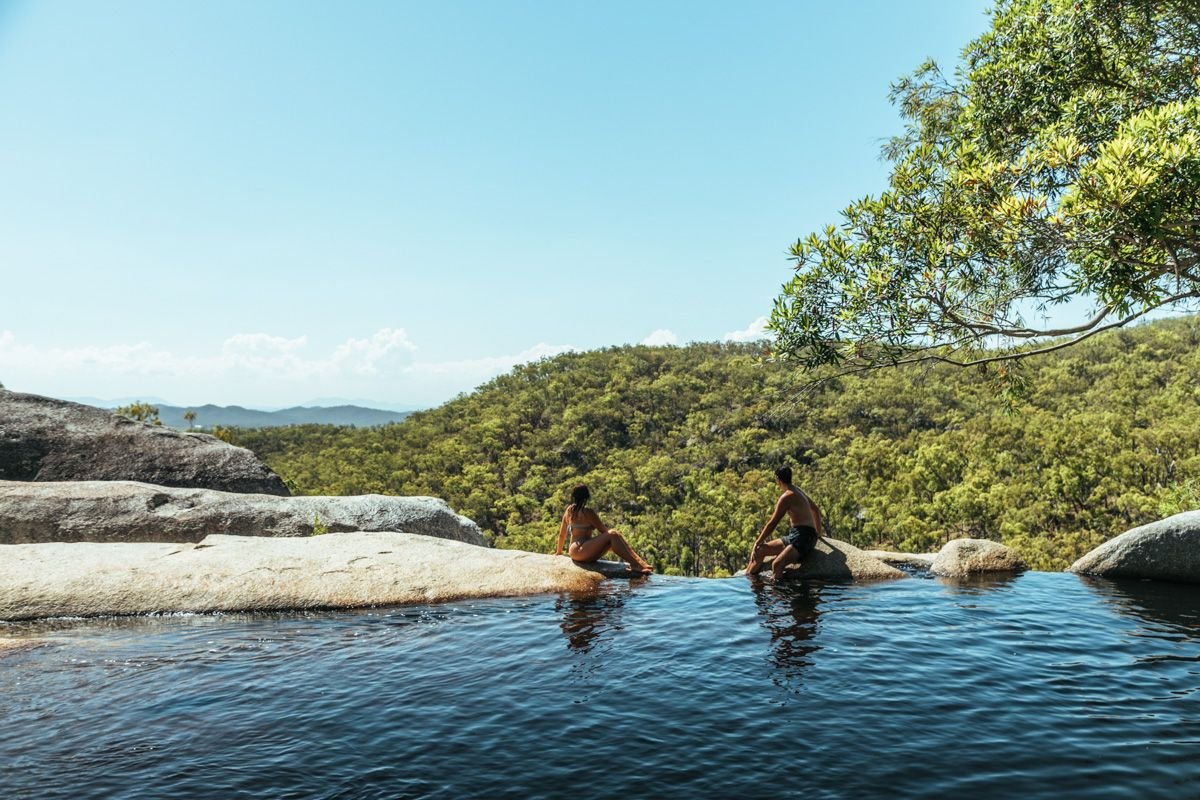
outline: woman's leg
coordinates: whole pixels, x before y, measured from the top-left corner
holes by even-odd
[[[570,551],[571,558],[576,561],[587,562],[595,561],[611,549],[617,556],[630,563],[634,570],[646,573],[653,571],[649,565],[636,554],[628,544],[620,533],[615,530],[607,533],[601,533],[573,547]]]
[[[627,543],[622,534],[614,530],[610,530],[611,542],[612,549],[619,557],[628,562],[635,571],[639,571],[647,575],[653,571],[649,564],[638,556],[631,546]]]
[[[573,560],[580,562],[589,562],[597,560],[610,549],[610,534],[599,534],[578,544],[572,543],[568,553]]]
[[[778,557],[785,547],[784,543],[780,539],[776,539],[764,543],[752,552],[750,560],[747,565],[745,571],[747,575],[753,575],[762,570],[765,565],[764,558],[768,556],[774,557]]]

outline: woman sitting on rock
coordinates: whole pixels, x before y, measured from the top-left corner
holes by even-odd
[[[581,484],[572,489],[572,504],[565,509],[558,534],[558,543],[555,555],[561,555],[565,539],[569,533],[571,541],[568,551],[570,558],[577,563],[595,562],[610,550],[629,563],[631,571],[649,575],[653,570],[650,565],[638,556],[620,533],[605,526],[595,511],[585,507],[590,495],[588,488]]]

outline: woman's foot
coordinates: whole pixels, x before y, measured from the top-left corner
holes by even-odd
[[[654,573],[652,568],[647,562],[635,562],[630,564],[630,572],[639,573],[642,575],[648,575]]]

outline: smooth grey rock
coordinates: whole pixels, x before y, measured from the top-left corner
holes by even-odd
[[[904,573],[846,542],[821,536],[812,552],[799,563],[790,565],[785,570],[785,578],[793,578],[847,581],[865,581],[895,579],[907,577]],[[770,573],[769,564],[762,574]],[[744,571],[739,571],[736,575],[745,575]]]
[[[349,532],[302,538],[210,536],[198,544],[131,543],[65,543],[0,545],[0,620],[24,620],[63,616],[129,615],[149,613],[287,610],[430,603],[476,598],[593,590],[605,577],[597,571],[578,568],[569,558],[481,547],[417,534]]]
[[[789,577],[809,578],[831,580],[846,580],[863,581],[893,579],[907,577],[903,572],[871,556],[849,543],[821,536],[813,551],[798,564],[789,565],[786,572]]]
[[[639,571],[632,571],[630,563],[621,561],[610,561],[604,559],[592,562],[574,562],[576,567],[598,573],[607,578],[641,578],[646,576]]]
[[[1068,571],[1110,578],[1148,579],[1200,584],[1200,511],[1188,511],[1129,530],[1097,547],[1072,564]]]
[[[287,497],[165,487],[129,481],[25,482],[0,481],[0,544],[52,542],[197,542],[211,534],[287,537],[311,536],[316,521],[330,532],[361,531],[402,531],[486,546],[486,541],[475,522],[455,513],[443,500],[430,497],[393,497],[374,495],[335,497]]]
[[[21,481],[134,480],[170,487],[190,487],[285,496],[289,493],[282,480],[249,450],[238,448],[206,434],[180,432],[169,428],[134,421],[98,408],[41,396],[0,390],[0,479]]]
[[[906,566],[921,569],[929,569],[938,554],[932,553],[904,553],[874,550],[863,551],[868,555],[893,566]]]
[[[991,540],[964,538],[952,540],[942,547],[933,560],[929,570],[933,574],[946,577],[963,577],[992,572],[1019,572],[1027,569],[1026,564],[1011,548]]]

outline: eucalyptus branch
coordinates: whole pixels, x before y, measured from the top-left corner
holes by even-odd
[[[896,366],[932,361],[950,364],[961,367],[977,366],[1004,361],[1011,361],[1052,352],[1068,347],[1102,332],[1124,326],[1154,310],[1186,299],[1200,297],[1200,289],[1178,294],[1135,312],[1121,319],[1088,331],[1077,337],[1032,350],[1016,350],[968,361],[960,361],[932,354],[926,354],[910,359],[904,359],[893,362]]]

